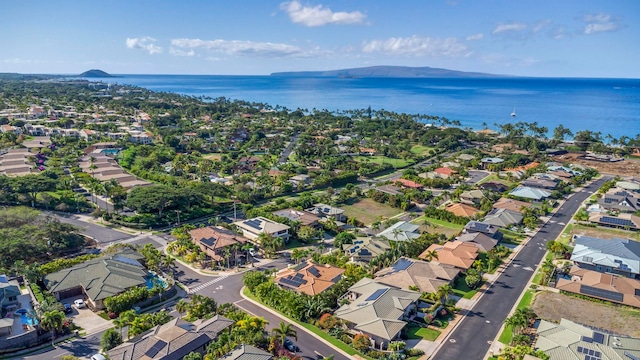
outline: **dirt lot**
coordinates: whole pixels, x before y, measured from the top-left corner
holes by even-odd
[[[640,309],[635,309],[603,304],[580,299],[560,294],[549,292],[543,292],[536,295],[532,308],[539,317],[547,321],[559,322],[562,317],[579,323],[604,329],[622,335],[626,335],[634,337],[640,337]]]
[[[358,201],[358,202],[348,205],[341,206],[345,211],[345,215],[348,217],[354,217],[366,225],[370,225],[377,220],[380,215],[385,219],[386,219],[401,213],[402,211],[387,205],[378,203],[370,199],[366,198]]]
[[[566,233],[561,234],[559,240],[567,244],[568,244],[570,239],[573,238],[573,235],[580,235],[596,237],[605,239],[618,238],[626,238],[638,241],[640,241],[640,233],[638,232],[606,228],[598,227],[600,228],[594,228],[581,225],[571,224],[571,230]]]
[[[561,162],[570,162],[597,169],[601,173],[605,173],[626,176],[640,176],[640,159],[626,159],[623,161],[610,163],[587,160],[579,158],[579,154],[566,154],[556,158]]]

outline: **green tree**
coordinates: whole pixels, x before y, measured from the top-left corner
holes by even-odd
[[[54,310],[44,313],[40,320],[40,325],[43,330],[51,332],[51,337],[52,345],[55,346],[54,341],[56,332],[62,330],[63,324],[65,319],[65,315],[62,311]]]
[[[285,339],[288,337],[292,337],[297,340],[297,332],[291,324],[280,322],[279,326],[273,329],[272,328],[272,333],[279,339],[281,344],[284,344]]]
[[[114,329],[112,328],[106,330],[103,334],[101,338],[101,347],[104,352],[106,352],[118,346],[123,343],[122,335]]]
[[[202,360],[202,355],[198,352],[190,352],[190,353],[186,355],[181,359],[184,360]]]

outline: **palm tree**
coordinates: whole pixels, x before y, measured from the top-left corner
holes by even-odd
[[[56,331],[61,331],[63,326],[65,315],[62,311],[54,310],[44,313],[40,321],[40,325],[43,330],[50,331],[51,333],[52,346],[55,346],[54,340]]]
[[[189,305],[184,299],[180,299],[176,304],[175,306],[175,310],[180,314],[180,318],[182,318],[182,313],[186,313],[189,307]]]
[[[243,251],[245,251],[247,261],[249,261],[249,257],[250,255],[249,250],[252,250],[254,245],[248,242],[241,247],[242,252]],[[252,268],[254,266],[253,261],[253,259],[251,259],[250,263]]]
[[[435,250],[430,250],[429,252],[428,250],[424,256],[425,260],[430,262],[431,261],[434,259],[438,260],[438,252]]]
[[[449,295],[453,294],[453,287],[449,284],[445,284],[439,287],[438,286],[437,292],[438,298],[441,304],[441,305],[445,305],[449,296]]]
[[[297,332],[291,324],[280,322],[279,327],[272,329],[272,333],[279,339],[281,344],[285,344],[284,343],[287,337],[292,337],[296,339],[297,342]]]

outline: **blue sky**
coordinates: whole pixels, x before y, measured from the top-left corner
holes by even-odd
[[[327,70],[378,65],[427,66],[469,71],[529,76],[570,77],[609,77],[640,78],[640,1],[634,0],[368,0],[305,0],[283,1],[257,0],[191,0],[182,2],[157,0],[45,1],[3,1],[0,31],[0,72],[74,74],[94,67],[116,74],[181,74],[260,75],[280,71]]]

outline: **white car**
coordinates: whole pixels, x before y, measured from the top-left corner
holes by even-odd
[[[75,301],[74,299],[74,304],[78,309],[85,308],[86,306],[85,302],[81,299],[76,299]]]
[[[91,360],[106,360],[106,359],[103,355],[98,353],[99,354],[94,354],[91,358]]]

